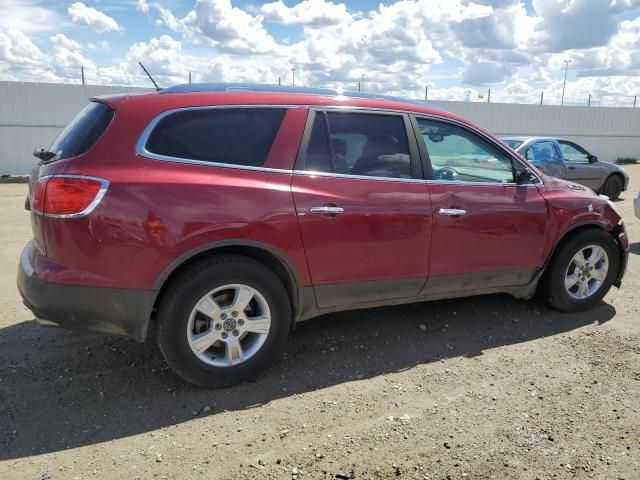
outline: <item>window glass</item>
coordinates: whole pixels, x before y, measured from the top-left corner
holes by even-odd
[[[516,149],[521,145],[522,145],[523,141],[519,140],[511,139],[503,139],[502,141],[511,148],[515,150]]]
[[[287,109],[279,108],[235,108],[221,109],[215,108],[207,109],[200,109],[188,110],[172,113],[160,120],[147,140],[146,149],[155,154],[192,160],[247,166],[263,166]]]
[[[58,159],[67,158],[80,155],[87,152],[95,143],[105,130],[113,117],[114,113],[113,109],[105,104],[97,102],[90,102],[66,127],[50,147],[49,151],[56,154],[53,159]]]
[[[316,114],[311,135],[309,139],[305,161],[305,169],[320,172],[331,172],[333,171],[331,150],[329,146],[329,140],[325,117],[323,113]]]
[[[584,150],[577,146],[566,142],[559,142],[560,149],[565,160],[567,161],[589,163],[588,153]]]
[[[317,113],[316,115],[305,161],[305,168],[309,170],[343,174],[397,178],[412,178],[409,148],[404,121],[401,116],[335,112]]]
[[[562,158],[558,153],[553,141],[538,141],[531,145],[527,151],[526,158],[536,164],[555,163],[562,163]]]
[[[511,159],[508,155],[474,133],[461,127],[444,122],[425,119],[418,119],[418,124],[422,138],[426,147],[436,180],[472,182],[491,182],[510,183],[514,181]]]

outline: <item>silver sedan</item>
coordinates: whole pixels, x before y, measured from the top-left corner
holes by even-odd
[[[617,200],[621,192],[625,191],[628,185],[629,177],[624,169],[613,163],[600,161],[585,149],[574,142],[563,139],[543,137],[511,137],[502,139],[506,144],[529,160],[536,166],[549,175],[573,181],[588,187],[600,194],[606,195],[612,200]]]

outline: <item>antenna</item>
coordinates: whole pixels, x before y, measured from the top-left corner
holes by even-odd
[[[161,90],[160,89],[160,88],[151,75],[140,61],[139,60],[139,64],[145,73],[149,78],[154,85],[157,91]]]

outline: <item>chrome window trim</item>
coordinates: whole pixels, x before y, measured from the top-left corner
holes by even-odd
[[[143,157],[156,160],[221,168],[279,173],[361,179],[383,181],[396,181],[410,183],[424,182],[429,183],[476,185],[494,186],[499,185],[504,186],[537,187],[545,184],[537,173],[531,170],[532,174],[536,177],[537,183],[525,184],[493,182],[469,182],[422,179],[410,179],[340,174],[299,170],[294,167],[290,169],[283,169],[238,165],[181,158],[156,154],[146,150],[146,143],[151,133],[160,120],[173,113],[192,110],[244,108],[306,108],[310,110],[336,111],[345,112],[349,111],[370,113],[410,115],[448,122],[470,130],[479,135],[524,167],[527,167],[520,160],[482,131],[468,124],[441,115],[418,112],[409,109],[405,110],[374,107],[367,107],[344,105],[276,104],[241,104],[237,105],[210,105],[183,107],[167,110],[156,115],[147,125],[139,136],[135,146],[135,153]]]
[[[85,209],[80,212],[71,214],[53,214],[45,213],[32,207],[32,210],[37,215],[49,218],[62,218],[67,219],[84,217],[90,214],[99,204],[105,195],[110,184],[110,181],[100,178],[91,176],[74,174],[54,174],[40,177],[35,181],[37,182],[45,179],[58,178],[74,178],[91,180],[99,182],[101,186],[98,192],[93,200]]]
[[[425,179],[405,178],[387,177],[369,176],[361,175],[341,174],[329,172],[323,172],[295,169],[292,174],[296,175],[317,176],[338,178],[357,179],[368,180],[385,181],[409,183],[425,183]]]
[[[162,155],[151,152],[146,149],[146,144],[150,135],[159,122],[167,116],[178,112],[198,110],[223,109],[268,108],[278,108],[282,109],[301,108],[309,108],[305,105],[285,105],[277,104],[271,105],[260,104],[256,105],[219,105],[201,106],[183,107],[167,110],[156,115],[147,125],[137,140],[135,148],[135,153],[140,156],[156,160],[187,164],[244,170],[278,173],[284,173],[291,174],[293,169],[283,169],[245,165],[239,165],[226,163],[214,162]]]

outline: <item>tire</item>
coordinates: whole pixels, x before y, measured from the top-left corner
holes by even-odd
[[[543,276],[541,284],[541,296],[549,305],[561,311],[571,312],[588,310],[598,304],[610,289],[618,273],[620,260],[617,243],[610,234],[603,230],[597,229],[590,229],[578,233],[558,247]],[[583,255],[584,262],[587,266],[586,270],[581,270],[574,258],[581,251]],[[598,257],[598,250],[590,247],[600,247],[606,256]],[[607,263],[605,275],[603,272],[605,259]],[[594,262],[596,258],[602,258],[603,260]],[[600,277],[596,280],[596,271]],[[575,279],[576,283],[569,287]],[[583,289],[586,282],[587,288]]]
[[[601,190],[601,194],[606,195],[610,200],[614,201],[618,199],[623,189],[623,180],[619,176],[614,174],[609,176],[606,180]]]
[[[221,255],[203,260],[187,268],[172,281],[160,302],[157,315],[158,330],[157,339],[159,347],[168,364],[183,379],[190,383],[205,387],[219,387],[230,386],[254,379],[277,359],[284,348],[290,329],[292,318],[292,311],[287,290],[278,276],[264,265],[250,258],[239,255]],[[252,295],[245,309],[243,300]]]

